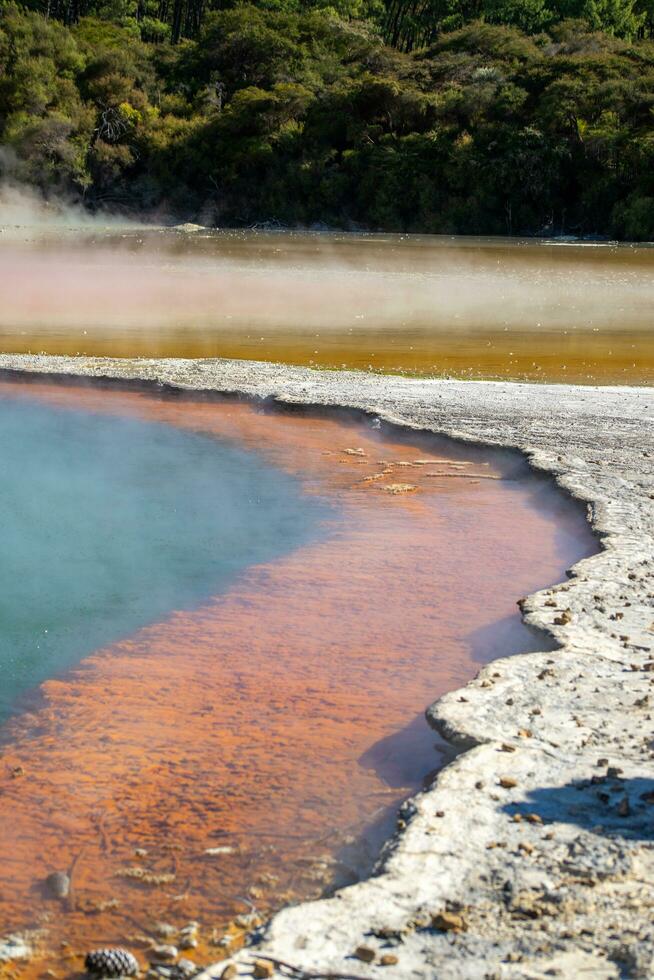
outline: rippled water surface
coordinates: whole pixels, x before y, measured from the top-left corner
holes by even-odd
[[[127,231],[121,234],[81,231],[38,237],[34,231],[5,228],[0,240],[0,347],[3,351],[187,357],[209,356],[240,357],[336,368],[347,367],[407,373],[601,383],[651,384],[654,377],[654,333],[651,316],[654,293],[654,248],[605,244],[407,236],[232,232]]]

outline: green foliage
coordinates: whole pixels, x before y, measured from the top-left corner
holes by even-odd
[[[293,13],[275,11],[269,12],[250,6],[241,6],[211,15],[189,59],[189,68],[194,69],[194,80],[211,81],[215,78],[224,84],[230,92],[249,86],[269,87],[280,81],[293,77],[301,73],[304,51],[299,43],[298,16]]]
[[[616,206],[613,216],[613,228],[617,235],[632,240],[654,240],[654,196],[641,196],[634,194]]]
[[[484,17],[489,23],[503,24],[517,27],[527,33],[537,33],[547,27],[553,19],[551,9],[547,4],[547,0],[488,0],[484,5]]]
[[[637,33],[644,16],[638,12],[635,0],[550,0],[551,8],[556,20],[562,20],[570,18],[578,18],[584,21],[591,30],[601,31],[621,37],[632,37]]]
[[[185,0],[48,0],[49,18],[39,0],[30,9],[0,0],[0,140],[19,177],[43,187],[81,194],[89,205],[168,209],[175,216],[238,224],[267,220],[451,233],[600,233],[637,238],[654,238],[654,27],[654,0],[424,0],[422,5],[402,0],[212,0],[200,6]]]
[[[0,7],[0,116],[3,144],[15,153],[17,176],[44,187],[70,185],[85,186],[88,181],[85,159],[85,147],[89,136],[92,114],[81,98],[76,81],[83,59],[70,32],[56,22],[47,22],[37,13],[23,13],[14,3]]]

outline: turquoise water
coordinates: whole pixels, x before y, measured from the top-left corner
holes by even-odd
[[[150,422],[101,416],[9,400],[0,402],[0,720],[7,717],[19,697],[40,682],[68,668],[90,652],[180,608],[187,608],[226,588],[236,575],[251,564],[272,560],[320,534],[327,504],[303,494],[298,481],[252,454],[215,439]]]

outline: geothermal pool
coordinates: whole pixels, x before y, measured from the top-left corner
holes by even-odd
[[[190,234],[163,229],[79,230],[0,227],[0,351],[9,352],[164,357],[222,357],[280,361],[293,364],[464,378],[496,378],[588,384],[650,384],[654,376],[654,332],[651,326],[651,298],[654,281],[654,248],[592,243],[417,236],[198,231]]]
[[[2,628],[0,635],[0,721],[21,702],[21,697],[39,682],[71,666],[103,644],[128,634],[179,607],[193,606],[223,589],[249,565],[272,560],[316,535],[326,508],[302,493],[298,481],[235,445],[154,421],[55,410],[35,399],[17,406],[0,387],[0,442],[3,466],[0,481],[0,520],[3,548],[0,576]]]
[[[2,571],[3,621],[11,624],[0,649],[3,676],[0,781],[0,934],[35,929],[42,956],[9,969],[13,976],[37,977],[48,967],[61,977],[79,969],[88,948],[120,943],[146,962],[150,945],[196,921],[198,946],[183,954],[205,964],[239,944],[248,928],[283,904],[315,896],[368,872],[404,798],[424,785],[443,760],[443,747],[422,718],[423,709],[440,694],[465,682],[492,657],[545,647],[519,620],[516,598],[562,579],[567,567],[596,549],[582,510],[529,470],[522,458],[394,429],[374,419],[270,407],[241,400],[17,380],[0,384],[0,508],[6,552]],[[54,870],[71,875],[70,895],[58,899],[43,884]]]

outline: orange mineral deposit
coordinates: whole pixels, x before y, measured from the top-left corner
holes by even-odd
[[[428,779],[442,759],[437,740],[421,713],[439,695],[464,683],[491,657],[541,647],[545,641],[521,625],[515,599],[560,579],[570,564],[594,548],[582,512],[515,460],[337,415],[270,411],[246,401],[157,396],[144,391],[17,382],[0,385],[0,411],[37,399],[58,412],[100,413],[145,419],[233,442],[298,477],[305,493],[322,495],[336,504],[320,538],[278,560],[246,569],[225,591],[194,609],[171,609],[168,616],[88,656],[74,669],[43,684],[38,698],[3,727],[0,772],[0,934],[38,929],[40,955],[30,962],[4,966],[8,976],[37,977],[48,967],[61,977],[80,969],[87,949],[116,944],[128,947],[145,964],[149,945],[163,941],[187,946],[183,955],[203,963],[220,958],[252,925],[286,903],[314,897],[369,870],[383,834],[391,832],[399,803]],[[56,897],[43,884],[57,870],[71,878],[68,895]]]

